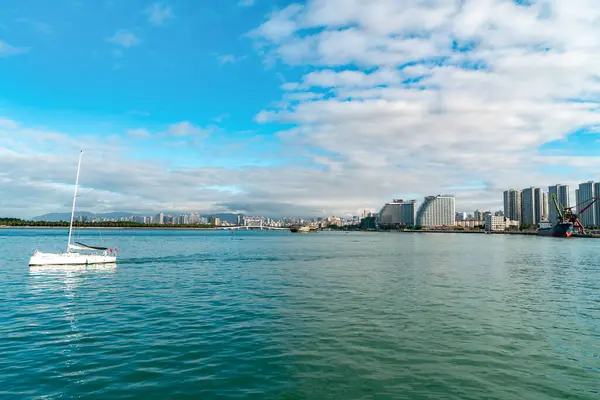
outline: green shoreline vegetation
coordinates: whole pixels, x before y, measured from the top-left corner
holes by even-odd
[[[147,229],[216,229],[217,227],[213,224],[187,224],[183,225],[161,224],[145,224],[126,221],[104,222],[98,222],[94,223],[86,222],[74,221],[73,227],[82,228],[124,228]],[[14,218],[0,218],[0,227],[19,228],[69,228],[69,222],[67,221],[54,222],[46,221],[31,221]]]

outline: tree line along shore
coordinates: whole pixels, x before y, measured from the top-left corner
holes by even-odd
[[[91,223],[74,221],[73,226],[75,228],[111,228],[118,229],[130,228],[141,229],[216,229],[217,227],[213,224],[187,224],[183,225],[147,224],[142,224],[134,222],[125,221],[103,222]],[[65,221],[54,222],[52,221],[30,221],[14,218],[0,218],[0,227],[7,228],[69,228],[69,222]]]

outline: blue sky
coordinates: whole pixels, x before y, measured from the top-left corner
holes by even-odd
[[[153,3],[141,1],[84,2],[68,1],[30,3],[29,8],[18,1],[7,1],[0,6],[2,40],[12,46],[27,49],[26,53],[2,59],[0,73],[7,78],[2,85],[0,108],[11,118],[69,133],[124,134],[126,130],[142,126],[150,131],[160,131],[175,121],[189,121],[199,126],[218,126],[224,133],[211,136],[209,142],[234,142],[246,140],[252,130],[261,136],[260,147],[264,149],[274,145],[270,137],[275,129],[253,123],[254,115],[280,95],[281,75],[266,69],[246,33],[261,23],[265,14],[278,3],[269,1],[269,5],[240,6],[234,1],[177,1],[166,3]],[[158,156],[170,157],[160,140],[152,151]],[[165,17],[152,20],[151,7],[156,7]],[[115,43],[109,40],[120,31],[125,41]],[[251,150],[256,151],[258,144],[249,143]]]
[[[501,208],[502,189],[577,182],[594,178],[599,166],[600,87],[595,66],[600,56],[600,29],[591,22],[600,14],[592,0],[575,0],[567,7],[561,2],[499,0],[495,2],[440,0],[432,2],[381,0],[369,2],[342,0],[277,1],[255,0],[76,1],[30,2],[7,0],[0,3],[0,191],[19,193],[0,201],[6,215],[27,216],[66,209],[72,184],[73,160],[79,148],[85,148],[90,211],[132,210],[239,211],[270,214],[317,213],[352,215],[367,209],[376,210],[390,198],[417,197],[452,191],[457,196],[457,210]]]

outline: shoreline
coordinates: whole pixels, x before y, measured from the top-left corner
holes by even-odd
[[[78,227],[74,226],[73,229],[82,229],[95,230],[99,229],[110,230],[228,230],[221,228],[197,228],[163,227],[92,227],[88,226],[84,227]],[[67,226],[4,226],[0,226],[0,229],[38,229],[42,230],[49,229],[62,229],[67,230],[70,228]]]
[[[459,230],[432,229],[428,230],[345,230],[339,230],[339,232],[355,232],[378,233],[420,233],[424,234],[431,233],[442,233],[449,234],[453,233],[462,234],[476,234],[505,235],[528,236],[538,236],[537,232],[533,231],[496,231],[474,230]],[[84,227],[74,227],[74,229],[91,230],[111,230],[115,231],[124,230],[137,230],[150,231],[154,230],[175,231],[226,231],[230,229],[226,227],[199,228],[189,227],[171,227],[167,226],[161,227],[99,227],[88,226]],[[0,230],[7,230],[11,229],[20,230],[48,230],[55,229],[68,230],[69,226],[7,226],[1,225]],[[585,236],[575,235],[571,238],[585,238],[600,239],[600,234],[591,234]],[[260,230],[258,229],[250,229],[253,230]]]
[[[484,231],[486,230],[478,231],[449,230],[401,230],[397,231],[389,231],[396,233],[448,233],[471,234],[479,234],[502,235],[534,236],[545,237],[547,236],[539,236],[536,231]],[[596,239],[600,238],[600,234],[592,234],[583,236],[575,234],[570,238],[587,238]]]

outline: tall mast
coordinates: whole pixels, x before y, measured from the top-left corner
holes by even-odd
[[[76,201],[78,185],[82,157],[83,151],[80,152],[77,173],[75,187],[71,217],[70,222],[69,233],[67,251],[68,253],[70,250],[71,238],[72,234],[72,230],[74,217]]]

